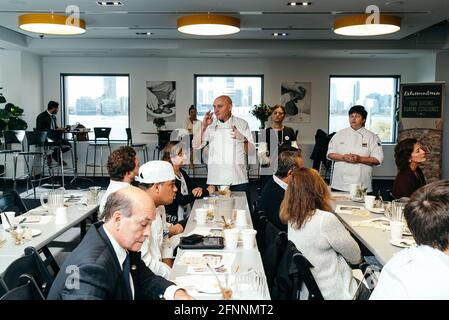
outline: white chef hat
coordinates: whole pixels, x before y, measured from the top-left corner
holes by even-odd
[[[171,164],[167,161],[153,160],[155,161],[150,161],[140,166],[138,175],[135,178],[135,180],[141,183],[145,183],[150,184],[157,183],[174,180],[175,176],[173,168]]]

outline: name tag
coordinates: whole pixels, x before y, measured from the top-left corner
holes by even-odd
[[[367,147],[367,143],[362,143],[362,147]]]

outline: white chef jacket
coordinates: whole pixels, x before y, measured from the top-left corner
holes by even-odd
[[[368,156],[376,158],[380,164],[383,162],[383,153],[380,139],[377,135],[363,127],[357,130],[355,130],[350,127],[339,131],[332,137],[328,147],[327,158],[330,153],[345,154],[352,153],[361,156]],[[350,191],[350,184],[360,183],[367,187],[368,192],[372,192],[372,166],[359,163],[355,164],[337,160],[334,164],[331,186],[332,188],[344,191]]]
[[[169,225],[166,221],[165,207],[161,205],[156,208],[156,216],[154,221],[152,221],[150,231],[151,233],[149,238],[144,241],[141,250],[141,257],[145,264],[156,274],[168,279],[171,269],[168,265],[161,261],[162,258],[173,258],[173,250],[171,247],[168,237],[168,229]]]
[[[246,159],[244,144],[244,140],[247,140],[249,144],[254,145],[250,129],[248,123],[244,120],[235,116],[231,116],[226,122],[220,122],[216,117],[213,121],[207,128],[203,134],[200,148],[204,147],[209,141],[208,171],[207,184],[214,185],[236,185],[248,182]],[[233,139],[231,136],[232,126],[235,126],[239,132],[243,135],[245,139]],[[199,137],[197,137],[195,140],[199,142]]]
[[[404,249],[391,258],[382,270],[377,284],[373,292],[370,297],[370,300],[390,300],[394,299],[409,300],[431,300],[449,299],[449,256],[437,249],[425,245],[421,245],[413,248]]]
[[[126,188],[131,186],[130,183],[121,181],[110,180],[110,182],[107,189],[102,198],[100,202],[99,209],[100,216],[102,214],[108,197],[112,193],[121,189]]]

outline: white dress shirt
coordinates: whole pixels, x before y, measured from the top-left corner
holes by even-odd
[[[194,138],[193,146],[197,149],[201,149],[209,141],[208,168],[207,184],[212,185],[236,185],[243,184],[248,182],[245,147],[245,139],[250,144],[254,145],[252,136],[247,122],[239,117],[231,116],[226,122],[222,122],[215,118],[205,131],[202,138],[197,134]],[[234,125],[242,136],[241,138],[233,139],[230,134]]]
[[[425,300],[429,299],[436,300],[449,299],[449,256],[437,249],[425,245],[421,245],[413,248],[404,249],[391,258],[382,270],[379,280],[373,292],[370,297],[370,300]]]
[[[357,130],[355,130],[350,127],[338,131],[332,138],[329,144],[327,158],[330,153],[345,154],[350,153],[365,157],[373,157],[377,159],[381,165],[383,161],[383,153],[380,139],[377,135],[363,127]],[[332,176],[331,187],[343,191],[350,192],[350,184],[362,183],[366,187],[368,192],[372,192],[372,173],[373,167],[369,165],[358,163],[349,163],[342,161],[335,161]]]
[[[275,183],[279,185],[282,189],[287,190],[288,184],[286,183],[275,175],[273,175],[273,179]]]
[[[105,233],[107,236],[113,247],[115,253],[116,253],[120,266],[120,267],[123,272],[123,264],[125,260],[127,255],[127,251],[118,244],[117,242],[107,230],[107,228],[104,228]],[[174,300],[174,295],[177,290],[181,288],[175,285],[172,285],[168,287],[164,293],[164,298],[167,300]],[[130,284],[132,295],[133,300],[135,296],[135,291],[132,279],[132,276],[130,272]]]
[[[165,207],[161,205],[156,208],[155,220],[151,224],[151,233],[150,238],[145,240],[141,249],[142,255],[142,259],[149,268],[156,274],[168,279],[171,269],[166,263],[162,262],[162,258],[173,258],[173,249],[168,238],[168,225],[166,221]]]
[[[110,180],[110,183],[100,202],[99,209],[100,216],[102,214],[108,197],[111,194],[114,192],[124,188],[130,187],[130,184],[126,182]]]

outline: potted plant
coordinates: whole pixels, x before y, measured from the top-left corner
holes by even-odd
[[[153,121],[153,122],[157,128],[158,131],[161,130],[162,127],[165,126],[166,121],[165,120],[164,118],[155,118]]]
[[[6,99],[1,92],[0,95],[0,105],[5,104],[0,110],[0,131],[7,130],[26,130],[28,127],[27,123],[21,118],[23,114],[24,110],[17,106],[11,103],[7,103]]]
[[[253,109],[249,112],[253,115],[260,121],[260,129],[264,129],[265,127],[265,123],[268,119],[270,116],[272,112],[272,108],[264,103],[260,103],[259,105],[254,105]]]

